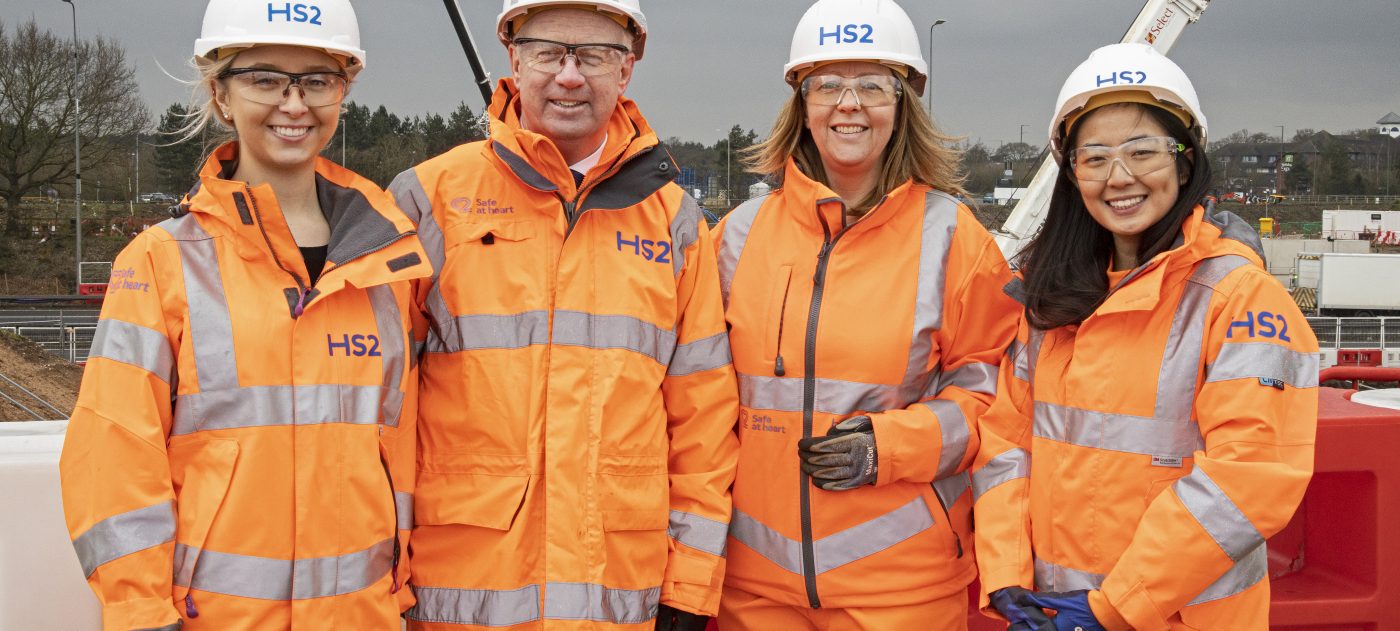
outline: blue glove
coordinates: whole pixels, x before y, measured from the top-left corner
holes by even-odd
[[[1054,624],[1041,608],[1034,605],[1022,605],[1017,602],[1020,596],[1031,592],[1018,586],[1013,586],[996,590],[989,595],[991,605],[1011,623],[1008,631],[1054,631]]]
[[[1045,609],[1053,609],[1058,613],[1052,618],[1055,631],[1106,631],[1094,615],[1088,601],[1088,589],[1066,592],[1025,592],[1016,599],[1018,604],[1035,606]]]
[[[805,438],[799,441],[800,468],[812,478],[812,483],[823,490],[832,491],[850,490],[875,483],[877,475],[877,453],[871,418],[861,415],[844,420],[830,428],[826,436]]]

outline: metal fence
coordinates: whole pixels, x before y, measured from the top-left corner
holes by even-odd
[[[1400,318],[1316,317],[1308,317],[1307,321],[1317,338],[1321,349],[1376,349],[1400,351]]]
[[[0,330],[19,335],[39,345],[52,354],[74,362],[86,362],[94,336],[98,317],[98,310],[37,310],[33,311],[10,311],[0,312]]]
[[[1286,201],[1300,203],[1334,204],[1390,205],[1400,200],[1400,196],[1392,195],[1288,195]]]

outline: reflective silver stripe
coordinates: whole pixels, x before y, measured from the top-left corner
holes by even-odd
[[[466,315],[454,317],[447,315],[448,326],[443,326],[441,348],[429,348],[435,352],[453,352],[495,349],[516,349],[549,343],[549,315],[547,311],[529,311],[516,314],[501,315],[485,314]],[[439,315],[430,299],[430,312],[436,320]],[[445,313],[446,305],[442,302],[441,308]]]
[[[592,349],[624,349],[644,355],[663,365],[668,365],[676,348],[676,336],[674,332],[630,316],[594,314],[574,311],[555,311],[552,343],[558,345],[586,347]]]
[[[233,596],[266,600],[300,600],[348,594],[367,588],[387,575],[391,568],[395,539],[389,538],[361,551],[333,557],[287,560],[194,549],[177,543],[174,584],[197,590]],[[191,560],[196,560],[192,570],[188,567]]]
[[[1210,477],[1198,464],[1189,474],[1177,480],[1173,485],[1176,495],[1209,535],[1233,561],[1239,561],[1256,548],[1264,544],[1264,537],[1235,503]]]
[[[189,313],[190,339],[192,346],[199,389],[203,391],[235,388],[239,386],[232,325],[226,294],[222,281],[216,243],[199,225],[193,215],[187,215],[174,221],[178,228],[177,238],[186,237],[191,240],[180,239],[178,243],[182,263],[186,302]]]
[[[437,279],[443,268],[445,260],[445,239],[432,211],[431,197],[427,194],[415,170],[410,169],[398,174],[387,189],[395,197],[398,207],[417,225],[417,235],[433,267],[433,279]]]
[[[1250,551],[1244,558],[1239,560],[1224,574],[1203,592],[1187,603],[1188,606],[1200,604],[1233,596],[1242,592],[1263,580],[1267,574],[1268,559],[1267,546],[1261,545]]]
[[[1105,579],[1105,575],[1088,572],[1057,565],[1036,557],[1034,561],[1035,587],[1041,591],[1056,591],[1089,590],[1098,589]]]
[[[688,194],[682,193],[681,204],[669,227],[672,247],[671,254],[674,275],[678,278],[685,266],[685,251],[698,240],[698,225],[702,217],[701,211],[697,202]]]
[[[1032,328],[1029,333],[1026,356],[1027,360],[1026,372],[1027,376],[1026,380],[1033,385],[1034,381],[1034,376],[1039,356],[1045,335],[1045,331]]]
[[[801,547],[799,543],[784,536],[736,507],[733,511],[729,533],[733,538],[788,572],[802,575],[802,564]]]
[[[385,393],[398,392],[405,371],[406,343],[406,333],[398,303],[392,288],[386,285],[368,287],[367,291],[375,318],[379,335],[382,370],[382,384]],[[401,409],[402,398],[386,397],[382,412],[382,417],[387,425],[397,426]]]
[[[72,542],[85,576],[89,576],[100,566],[116,559],[173,541],[176,528],[176,519],[173,501],[164,501],[157,504],[112,516],[96,523]]]
[[[649,621],[656,617],[660,598],[660,587],[633,590],[617,589],[590,583],[575,583],[549,582],[545,584],[544,615],[545,619],[578,620],[587,620],[620,624],[636,624]]]
[[[1313,388],[1318,386],[1319,360],[1317,354],[1300,352],[1268,342],[1223,344],[1215,362],[1206,367],[1206,383],[1240,379],[1268,378],[1281,381],[1295,388]]]
[[[956,226],[958,201],[945,193],[931,189],[926,195],[920,238],[920,252],[914,311],[914,325],[910,343],[904,385],[921,392],[925,384],[914,381],[927,374],[932,348],[934,332],[942,326],[947,263]],[[919,398],[915,393],[913,400]]]
[[[717,264],[720,277],[722,296],[726,309],[729,303],[729,296],[737,266],[749,235],[763,202],[768,199],[768,194],[745,201],[728,214],[725,220],[721,246],[717,258]]]
[[[940,377],[938,383],[939,392],[950,386],[958,387],[970,392],[992,396],[996,396],[998,367],[989,364],[974,362],[943,373]]]
[[[397,523],[397,528],[401,530],[410,530],[414,528],[414,494],[396,491],[394,492]]]
[[[396,425],[404,394],[397,390],[388,390],[379,386],[327,385],[259,386],[187,394],[176,397],[171,437],[202,431],[256,427],[327,424],[375,425],[381,422],[391,426]],[[386,410],[392,411],[392,416],[384,416]]]
[[[668,533],[671,538],[684,545],[717,556],[725,556],[729,525],[697,515],[672,509],[669,514],[669,522]]]
[[[946,510],[950,510],[956,502],[971,486],[971,475],[965,471],[955,475],[935,481],[932,486],[940,502]]]
[[[816,574],[821,574],[885,550],[930,528],[934,523],[928,504],[921,495],[908,503],[885,514],[813,542]],[[800,543],[786,537],[736,508],[730,532],[735,539],[789,572],[796,574],[802,574]]]
[[[936,415],[941,435],[941,448],[934,480],[941,480],[955,473],[960,465],[968,449],[970,440],[970,431],[961,408],[953,401],[941,399],[934,399],[921,403]]]
[[[1037,401],[1034,410],[1034,437],[1090,448],[1154,456],[1192,458],[1195,452],[1205,447],[1197,422],[1156,419],[1073,408]]]
[[[895,386],[816,378],[814,409],[817,413],[846,414],[860,410],[874,412],[906,407],[908,403],[903,402],[900,386]],[[739,374],[741,405],[753,409],[795,412],[803,412],[803,379],[799,377],[783,377],[759,376]]]
[[[1196,382],[1199,373],[1210,300],[1218,283],[1232,271],[1249,263],[1247,259],[1236,254],[1202,260],[1191,276],[1176,310],[1163,354],[1158,380],[1154,418],[1172,421],[1187,421],[1192,419],[1192,407],[1195,400]]]
[[[431,326],[426,342],[426,352],[439,353],[457,352],[463,350],[463,340],[456,319],[452,314],[441,292],[441,283],[434,283],[425,300],[425,305]]]
[[[169,625],[156,628],[136,629],[132,631],[179,631],[182,627],[183,622],[177,622]]]
[[[1014,369],[1014,377],[1023,381],[1029,382],[1030,378],[1030,370],[1028,354],[1028,347],[1019,340],[1019,338],[1014,338],[1007,350],[1008,358],[1013,361]]]
[[[1031,467],[1031,456],[1029,452],[1020,448],[1013,448],[993,458],[984,466],[971,472],[971,481],[974,502],[978,501],[985,493],[1002,484],[1016,479],[1029,478]]]
[[[513,590],[493,590],[422,587],[416,585],[411,587],[418,603],[404,614],[407,618],[422,622],[501,627],[520,624],[541,619],[539,586],[529,585]]]
[[[169,340],[163,333],[141,325],[114,319],[100,319],[97,325],[89,354],[89,359],[99,357],[144,369],[168,384],[174,379],[174,357]]]
[[[706,338],[677,346],[670,361],[667,372],[667,376],[683,376],[727,366],[732,363],[727,333],[722,332]]]

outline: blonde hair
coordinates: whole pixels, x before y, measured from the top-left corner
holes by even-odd
[[[215,93],[211,86],[227,70],[232,67],[238,55],[234,54],[217,60],[201,57],[191,63],[198,75],[194,80],[182,81],[191,87],[192,92],[189,111],[183,115],[185,122],[180,128],[169,133],[177,138],[166,146],[183,143],[201,135],[207,130],[213,130],[212,145],[217,146],[227,141],[237,139],[236,131],[226,119],[220,115]]]
[[[904,93],[896,103],[897,109],[893,133],[886,147],[876,187],[865,198],[852,206],[850,212],[861,214],[867,212],[887,194],[910,179],[954,195],[966,195],[963,185],[966,178],[960,166],[961,150],[954,145],[960,138],[943,134],[922,108],[905,78],[896,74]],[[781,111],[768,138],[741,151],[742,160],[750,172],[776,180],[781,179],[788,157],[809,177],[823,184],[829,184],[820,154],[806,124],[806,105],[800,89],[796,89]]]

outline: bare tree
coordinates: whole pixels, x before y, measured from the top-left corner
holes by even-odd
[[[76,124],[82,146],[81,151],[85,165],[101,164],[129,150],[121,138],[129,139],[149,125],[149,114],[139,97],[132,67],[126,62],[124,49],[106,38],[76,44],[41,28],[32,20],[10,33],[0,21],[0,196],[6,201],[5,225],[8,230],[18,229],[18,207],[22,196],[65,184],[74,177],[73,136]],[[80,116],[76,116],[70,89],[76,89],[81,105]],[[73,58],[78,54],[78,75],[74,77]]]

